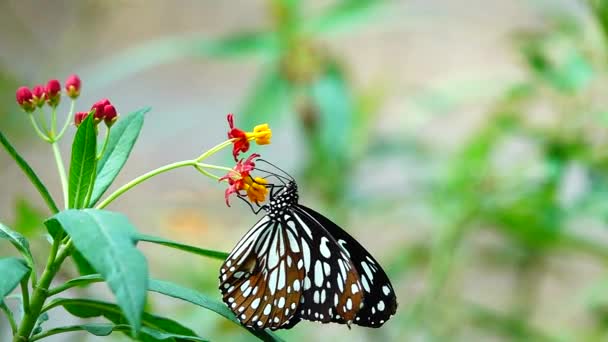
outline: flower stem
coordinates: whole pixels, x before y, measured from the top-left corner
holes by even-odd
[[[40,278],[40,280],[32,295],[28,308],[23,317],[12,342],[26,342],[30,340],[31,333],[40,314],[40,311],[48,297],[48,289],[55,275],[59,269],[62,263],[71,251],[71,242],[58,252],[62,239],[56,238],[53,242],[51,250],[48,257],[46,265]]]
[[[106,199],[96,206],[97,209],[103,209],[117,198],[132,188],[143,182],[148,179],[165,172],[182,167],[189,166],[194,166],[197,164],[196,160],[186,160],[184,161],[177,162],[163,166],[142,175],[132,180],[121,187],[111,194]]]
[[[73,100],[71,101],[70,110],[67,117],[61,130],[57,136],[55,140],[60,140],[72,120],[73,114],[74,116],[75,104],[75,100]]]
[[[41,131],[35,119],[34,115],[30,113],[28,116],[32,125],[36,132],[39,137],[43,140],[50,143],[52,141],[51,140],[46,134]]]
[[[27,278],[24,278],[21,282],[22,298],[22,302],[24,314],[29,312],[29,293],[28,282]],[[33,270],[31,270],[31,272],[36,272]]]
[[[61,153],[58,146],[57,141],[51,143],[53,151],[61,183],[63,196],[64,200],[64,208],[68,209],[68,186],[66,173],[62,158]]]
[[[14,319],[14,317],[12,313],[8,307],[7,308],[6,303],[2,302],[1,304],[0,302],[0,309],[5,312],[6,315],[8,320],[11,327],[12,333],[14,334],[16,333],[18,328]]]
[[[51,139],[56,140],[56,135],[55,137],[56,129],[56,124],[57,118],[56,111],[56,107],[54,107],[52,108],[51,117],[51,126],[50,135]]]
[[[200,156],[194,161],[199,162],[205,159],[214,154],[220,150],[232,144],[235,139],[230,139],[228,140],[223,142],[219,144],[207,151],[200,155]]]
[[[100,152],[96,157],[97,160],[101,159],[107,148],[109,138],[111,127],[107,127],[106,130],[103,144],[102,148]]]
[[[49,130],[46,123],[45,112],[42,108],[38,109],[35,113],[39,114],[39,118],[42,128],[47,134],[48,136],[49,131]],[[52,137],[49,136],[51,139]]]

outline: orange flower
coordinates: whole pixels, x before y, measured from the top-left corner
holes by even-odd
[[[230,129],[228,133],[228,139],[235,139],[233,142],[233,156],[236,162],[238,158],[239,153],[248,151],[251,143],[248,141],[255,140],[256,144],[263,145],[270,144],[270,139],[272,135],[272,131],[267,124],[262,124],[255,126],[253,132],[246,132],[239,128],[235,127],[234,122],[234,117],[232,113],[227,115],[227,119]]]
[[[242,191],[246,191],[251,187],[247,182],[248,179],[251,179],[250,173],[255,167],[254,159],[260,156],[259,154],[253,154],[244,161],[239,160],[233,170],[229,172],[218,180],[221,181],[226,180],[229,185],[225,192],[225,198],[227,206],[230,206],[229,202],[229,198],[232,194],[236,193],[238,196]]]

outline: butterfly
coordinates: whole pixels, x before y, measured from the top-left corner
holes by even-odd
[[[357,241],[332,221],[316,211],[298,203],[298,187],[293,178],[266,171],[281,181],[282,185],[270,185],[270,195],[268,203],[260,206],[256,213],[263,209],[266,213],[239,241],[220,268],[220,290],[224,301],[243,325],[253,329],[289,329],[302,320],[316,321],[324,323],[336,323],[377,328],[381,326],[396,312],[397,304],[394,289],[388,277],[376,259]]]

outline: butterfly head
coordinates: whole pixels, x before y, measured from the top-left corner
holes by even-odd
[[[281,217],[289,210],[298,203],[298,198],[297,184],[293,181],[289,181],[277,194],[271,197],[269,202],[267,206],[267,212],[271,218],[277,218]]]

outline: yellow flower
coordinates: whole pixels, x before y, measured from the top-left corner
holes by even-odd
[[[263,178],[257,177],[253,180],[250,176],[245,179],[246,186],[244,188],[250,201],[257,203],[265,201],[268,190],[265,185],[268,184],[267,180]]]
[[[263,123],[254,127],[253,132],[247,132],[246,135],[248,140],[254,140],[259,145],[263,145],[270,144],[270,140],[272,136],[272,132],[267,123]]]

